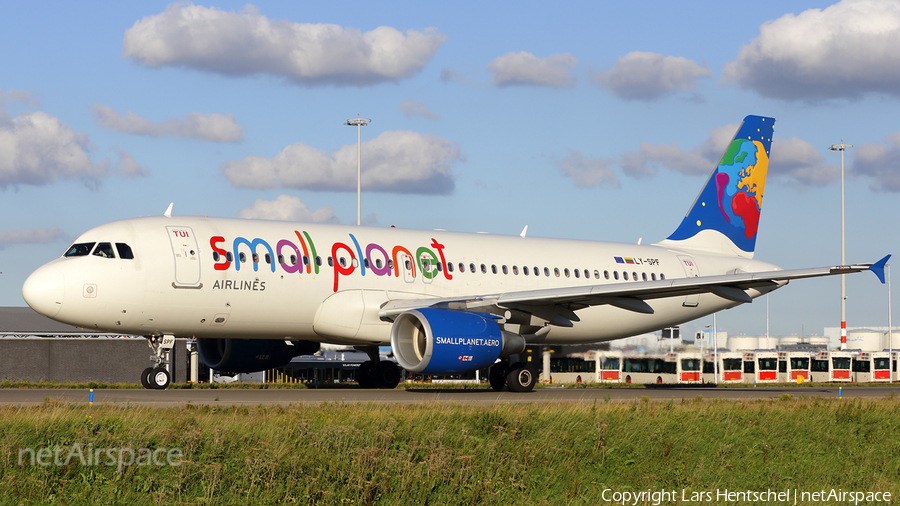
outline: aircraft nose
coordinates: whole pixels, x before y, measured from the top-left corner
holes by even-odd
[[[54,318],[60,311],[65,291],[65,281],[63,273],[56,266],[43,266],[30,275],[26,280],[22,289],[23,296],[28,305],[37,312],[50,318]]]

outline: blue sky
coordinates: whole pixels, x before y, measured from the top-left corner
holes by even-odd
[[[363,129],[364,221],[377,226],[517,234],[528,224],[529,235],[648,243],[663,239],[675,230],[743,116],[750,114],[773,116],[777,123],[755,257],[789,268],[831,265],[840,261],[840,156],[826,148],[842,141],[856,146],[846,156],[847,262],[873,261],[900,250],[896,224],[900,201],[900,2],[866,1],[827,3],[780,1],[749,4],[730,2],[521,2],[387,3],[354,2],[169,4],[162,2],[9,4],[0,23],[0,305],[24,305],[20,287],[31,270],[61,254],[72,239],[92,227],[114,220],[162,213],[171,201],[177,214],[290,219],[355,223],[356,130],[342,124],[357,113],[374,121]],[[772,335],[812,334],[840,324],[839,279],[797,281],[769,296]],[[887,325],[887,289],[866,273],[848,278],[848,325]],[[760,301],[719,314],[719,326],[734,335],[765,333],[765,302]]]

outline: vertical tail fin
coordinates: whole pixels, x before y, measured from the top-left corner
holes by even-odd
[[[774,128],[775,119],[751,115],[746,117],[714,170],[681,224],[671,236],[657,244],[662,246],[753,258]]]

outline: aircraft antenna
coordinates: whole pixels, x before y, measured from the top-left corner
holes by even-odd
[[[173,204],[175,203],[171,202],[164,213],[164,216],[168,218],[171,218],[172,211],[173,209]]]

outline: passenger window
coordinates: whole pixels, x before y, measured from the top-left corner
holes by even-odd
[[[383,264],[382,259],[376,259],[375,264],[377,269],[379,269],[379,270],[383,268]]]
[[[523,274],[527,276],[528,274],[529,276],[529,268],[527,266],[523,266]]]
[[[471,273],[475,273],[476,272],[476,268],[473,262],[469,264],[470,271]]]
[[[285,263],[285,259],[282,253],[278,255],[278,260],[279,264],[283,264]],[[268,258],[268,253],[267,256]]]
[[[481,271],[484,275],[485,274],[487,273],[487,269],[485,264],[481,264]]]
[[[333,267],[334,265],[333,257],[329,256],[327,259],[328,266]]]
[[[410,260],[407,258],[404,262],[405,269],[407,270],[411,270],[411,267]]]
[[[114,255],[111,243],[103,242],[104,243],[99,243],[93,253],[93,255],[105,258],[114,258]]]
[[[566,268],[565,267],[564,272],[565,277],[569,278],[570,276],[570,272],[568,268]]]
[[[577,269],[575,269],[574,272],[574,274],[576,278],[580,278],[580,271]]]
[[[64,255],[64,257],[70,257],[85,256],[89,255],[91,251],[96,243],[92,242],[90,243],[84,243],[74,244],[68,249]]]
[[[506,275],[508,274],[508,270],[506,265],[503,265],[502,267],[502,271],[504,275]]]
[[[339,260],[339,264],[340,262],[341,267],[346,267],[346,260],[344,257],[340,257]]]
[[[515,264],[512,268],[512,271],[514,275],[518,275],[518,268]]]
[[[352,258],[351,260],[351,264],[354,268],[358,268],[359,266],[359,262],[357,258]]]
[[[623,279],[625,280],[629,280],[629,274],[627,272],[623,272]]]
[[[492,264],[491,269],[493,274],[497,274],[498,272],[497,266],[494,264]]]
[[[246,263],[246,257],[245,253],[241,252],[239,255],[239,259],[241,263]]]
[[[595,279],[599,279],[600,277],[599,272],[598,270],[594,270],[594,275]],[[608,280],[608,277],[607,278]]]
[[[560,276],[560,272],[558,268],[554,268],[554,273],[556,277],[558,277]]]
[[[642,277],[643,281],[647,281],[648,279],[647,275],[646,273],[642,273]]]
[[[233,260],[233,256],[231,252],[226,252],[226,259],[228,262],[232,262]]]
[[[252,256],[253,263],[258,264],[259,262],[259,257],[257,253],[253,253]]]
[[[651,280],[655,281],[657,278],[655,273],[651,273]]]
[[[315,263],[317,266],[321,266],[322,265],[322,261],[320,256],[316,256],[315,259]]]
[[[438,262],[438,263],[435,264],[436,269],[438,272],[442,272],[442,264]]]
[[[302,260],[304,265],[310,265],[310,260],[308,256],[304,255],[303,254]]]
[[[638,276],[636,272],[633,272],[632,274],[632,278],[634,281],[638,281]]]
[[[604,272],[604,278],[607,280],[611,279],[610,278],[609,272],[610,271],[606,270]]]
[[[270,254],[266,253],[264,257],[266,264],[271,264],[271,258]]]
[[[217,251],[213,251],[213,258],[215,262],[219,262],[218,261],[220,258],[220,256],[218,252]],[[121,257],[121,253],[120,251],[120,255]]]
[[[291,265],[296,265],[298,260],[296,255],[291,255],[290,259]]]
[[[452,272],[451,273],[454,271],[453,265],[452,263],[448,263],[447,266],[448,272]]]
[[[115,243],[119,258],[122,259],[134,259],[133,253],[131,247],[124,243]]]
[[[660,280],[665,280],[665,278],[664,274],[661,273],[660,276]]]
[[[392,270],[394,267],[393,262],[392,260],[388,260],[387,263],[388,270]]]
[[[364,260],[364,266],[367,268],[369,268],[369,259],[367,258],[365,259]]]
[[[613,271],[613,274],[614,280],[619,280],[619,275],[618,271]]]
[[[536,265],[533,269],[534,274],[535,276],[539,276],[540,274],[540,270]]]

